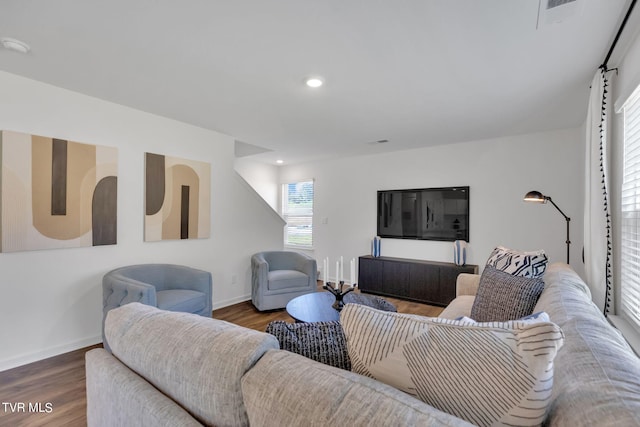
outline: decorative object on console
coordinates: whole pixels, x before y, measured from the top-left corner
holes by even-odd
[[[524,197],[524,201],[528,202],[545,203],[548,201],[562,214],[566,221],[566,261],[568,265],[570,262],[570,238],[569,234],[570,226],[570,219],[553,201],[550,196],[546,196],[541,193],[537,191],[529,191]]]
[[[466,256],[467,242],[463,240],[457,240],[453,242],[454,252],[454,263],[459,266],[464,266],[466,263]]]
[[[144,241],[150,241],[209,238],[210,232],[210,163],[181,159],[173,157],[150,153],[145,153],[145,218]]]
[[[9,131],[0,131],[0,157],[2,165],[1,195],[2,217],[1,231],[2,241],[0,246],[1,252],[13,252],[29,250],[84,247],[117,244],[117,184],[118,152],[116,148],[75,142],[54,138]]]
[[[512,275],[503,271],[498,270],[491,265],[487,265],[482,273],[476,297],[473,304],[470,316],[476,321],[481,322],[506,321],[518,319],[531,314],[544,288],[543,278],[532,278]]]
[[[498,246],[492,251],[486,264],[492,266],[501,271],[503,271],[512,275],[533,278],[542,277],[546,269],[548,262],[548,258],[543,250],[526,252],[510,249],[502,246]]]
[[[371,254],[373,257],[377,257],[381,256],[381,239],[379,236],[375,236],[371,243],[372,249]]]
[[[459,321],[379,311],[363,306],[348,304],[342,312],[340,320],[347,340],[347,347],[353,371],[385,383],[405,392],[441,410],[480,426],[499,425],[540,425],[545,419],[551,399],[553,375],[553,360],[563,344],[563,334],[558,326],[549,322],[532,323],[520,321],[471,324]],[[541,348],[545,351],[533,351]]]

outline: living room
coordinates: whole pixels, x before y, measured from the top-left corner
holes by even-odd
[[[13,1],[0,6],[0,36],[23,38],[33,46],[27,55],[0,50],[0,129],[114,147],[118,150],[118,236],[117,245],[4,253],[0,254],[1,288],[0,317],[4,326],[0,335],[0,372],[101,342],[103,274],[122,265],[163,262],[186,265],[212,273],[214,310],[251,299],[251,255],[259,251],[283,248],[283,221],[276,211],[280,184],[307,179],[314,179],[314,220],[312,256],[318,260],[343,256],[346,260],[370,253],[370,243],[376,232],[376,191],[386,189],[470,186],[470,236],[467,263],[482,265],[497,244],[524,250],[544,249],[552,262],[566,260],[565,222],[553,207],[523,203],[523,196],[532,189],[551,196],[571,219],[571,265],[582,278],[585,274],[582,258],[584,217],[585,125],[589,85],[610,46],[630,3],[620,0],[613,5],[600,0],[593,9],[582,4],[591,19],[602,9],[616,9],[604,15],[602,36],[584,55],[579,67],[563,69],[557,87],[571,86],[570,94],[582,93],[583,103],[576,106],[561,98],[537,105],[540,118],[554,124],[524,132],[513,122],[524,119],[523,115],[490,117],[507,130],[499,134],[479,131],[449,141],[445,130],[471,119],[459,115],[442,124],[442,133],[431,134],[415,146],[402,146],[402,136],[384,135],[384,128],[372,120],[370,132],[363,132],[352,154],[333,155],[334,147],[329,146],[324,154],[307,160],[276,165],[253,156],[236,157],[235,148],[242,136],[213,130],[226,130],[225,123],[209,129],[180,113],[193,102],[187,98],[172,98],[171,104],[149,113],[139,103],[125,104],[83,89],[91,79],[114,72],[96,61],[77,74],[77,87],[66,87],[55,68],[46,69],[51,78],[36,78],[36,61],[46,52],[15,25],[31,13],[40,13]],[[148,151],[211,163],[211,232],[209,238],[156,242],[144,242],[144,156]],[[635,25],[629,25],[609,67],[618,69],[611,102],[628,97],[640,81],[640,43]],[[451,262],[453,258],[451,242],[383,239],[382,255]],[[155,94],[152,103],[176,94],[161,87],[149,88],[143,75],[154,70],[127,69],[131,80]],[[611,144],[612,172],[620,169],[622,154],[619,130]],[[319,95],[304,96],[302,87],[295,94],[303,110],[316,111]],[[466,115],[465,103],[500,103],[500,99],[475,99],[472,85],[468,87],[469,99],[457,98],[456,105]],[[561,124],[553,121],[559,110],[575,107],[574,118]],[[590,287],[595,303],[604,304],[604,283]],[[206,117],[221,109],[199,100],[193,101]],[[620,175],[611,176],[614,201],[619,199]],[[571,20],[538,31],[553,43],[552,32]],[[247,114],[246,121],[262,122],[258,108]],[[556,56],[572,49],[569,42],[553,52]],[[105,86],[115,97],[122,88]],[[537,14],[538,0],[526,3]],[[66,55],[61,47],[46,55]],[[268,145],[269,141],[247,140],[254,145]],[[326,90],[338,84],[327,77]],[[399,112],[389,111],[389,115],[402,122]],[[502,70],[494,70],[498,77],[492,83],[499,83]],[[260,100],[259,107],[267,109],[268,101]],[[275,150],[267,156],[284,154]],[[614,127],[622,120],[616,115]],[[387,143],[374,144],[385,137]],[[423,102],[430,102],[426,91]],[[266,202],[257,193],[266,194]]]

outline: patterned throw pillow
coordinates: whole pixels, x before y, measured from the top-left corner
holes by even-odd
[[[521,322],[533,323],[540,322],[550,322],[550,316],[545,312],[538,312],[515,320]],[[465,323],[477,325],[480,323],[466,316],[461,316],[453,320],[457,321],[461,321],[461,323]]]
[[[266,332],[275,336],[279,342],[281,349],[296,353],[324,364],[351,371],[351,366],[348,354],[343,329],[338,321],[302,323],[290,323],[282,321],[273,321],[267,327]]]
[[[502,321],[514,320],[531,314],[544,288],[544,283],[541,278],[532,278],[515,276],[498,270],[491,266],[486,265],[482,274],[475,299],[472,306],[470,317],[479,322]]]
[[[533,323],[517,321],[472,324],[458,321],[379,311],[365,306],[350,304],[341,311],[341,321],[345,334],[353,371],[378,380],[410,394],[436,408],[480,426],[521,425],[540,425],[545,419],[551,399],[553,376],[553,361],[564,340],[562,332],[556,324],[542,321]]]
[[[524,252],[518,251],[501,246],[497,246],[492,252],[486,264],[500,270],[516,276],[530,277],[532,278],[541,277],[546,269],[548,262],[548,258],[543,250],[528,252]]]

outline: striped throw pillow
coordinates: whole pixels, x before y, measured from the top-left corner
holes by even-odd
[[[378,380],[405,392],[436,408],[480,426],[523,426],[540,425],[546,417],[551,397],[553,378],[553,361],[564,340],[562,332],[558,326],[545,320],[538,322],[520,321],[477,323],[379,311],[362,305],[349,304],[342,310],[340,319],[347,341],[347,347],[353,371]]]

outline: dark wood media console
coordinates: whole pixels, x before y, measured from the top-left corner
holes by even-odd
[[[461,273],[478,273],[478,265],[458,266],[452,263],[387,257],[360,256],[359,261],[358,287],[363,292],[417,301],[433,305],[447,306],[455,297],[457,275]]]

